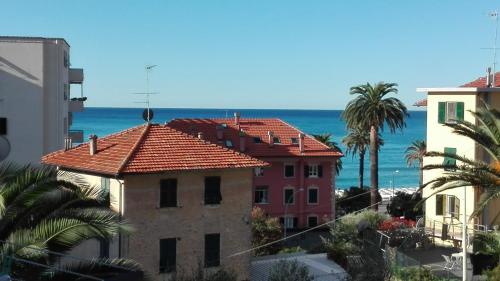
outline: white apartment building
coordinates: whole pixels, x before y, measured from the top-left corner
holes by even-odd
[[[0,163],[5,162],[39,165],[41,157],[46,154],[83,141],[83,132],[69,130],[72,122],[72,112],[83,111],[83,91],[77,95],[70,94],[70,84],[83,84],[83,69],[71,68],[70,59],[70,46],[63,38],[20,37],[0,36]]]

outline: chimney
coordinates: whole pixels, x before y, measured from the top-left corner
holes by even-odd
[[[240,142],[240,151],[243,152],[246,150],[246,136],[245,132],[244,132],[240,130],[239,134]]]
[[[203,132],[198,132],[198,138],[202,140],[204,139],[204,135]]]
[[[223,138],[223,131],[224,129],[222,125],[217,125],[216,128],[217,139],[220,140],[224,139]]]
[[[269,145],[272,146],[273,146],[274,142],[273,140],[274,136],[274,133],[272,131],[268,131],[268,137]]]
[[[303,153],[304,151],[304,141],[305,135],[303,133],[299,133],[299,149],[300,153]]]
[[[89,138],[89,151],[90,155],[93,155],[97,153],[97,136],[95,135],[90,135]]]
[[[240,114],[239,112],[235,112],[234,115],[234,121],[236,126],[239,126],[240,124]]]
[[[487,70],[486,83],[486,87],[488,88],[492,87],[492,83],[491,79],[492,81],[491,72],[491,67],[488,67]]]
[[[65,145],[64,149],[67,150],[71,149],[72,147],[72,139],[70,137],[66,137],[65,140]]]

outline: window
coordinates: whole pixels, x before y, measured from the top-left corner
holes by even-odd
[[[436,196],[436,215],[443,215],[444,211],[445,202],[444,201],[444,195],[440,194],[439,194],[437,195]]]
[[[160,181],[160,208],[171,207],[177,207],[177,179],[164,179]]]
[[[259,137],[254,137],[253,140],[254,138],[254,143],[262,143],[262,139]]]
[[[287,188],[285,189],[284,190],[284,205],[287,205],[294,204],[294,189],[292,188]]]
[[[304,171],[304,173],[305,177],[309,177],[314,178],[322,177],[323,172],[322,165],[312,164],[310,165],[306,165]]]
[[[456,159],[455,159],[451,157],[445,156],[444,158],[443,165],[446,166],[444,170],[448,171],[452,171],[456,169]],[[456,155],[456,148],[445,147],[444,149],[444,153],[447,154]]]
[[[308,227],[314,227],[318,225],[318,217],[316,216],[309,216],[308,219]]]
[[[220,204],[221,200],[222,200],[220,188],[221,182],[221,178],[217,176],[213,177],[206,177],[205,180],[205,205],[214,204]]]
[[[280,222],[286,229],[290,229],[297,228],[298,224],[298,218],[296,217],[289,216],[285,217],[281,217],[280,219]]]
[[[289,178],[294,177],[294,164],[285,164],[284,167],[284,173],[286,178]]]
[[[318,204],[318,188],[309,188],[308,191],[308,204]]]
[[[65,83],[63,87],[63,96],[64,100],[67,100],[69,96],[69,85]]]
[[[444,124],[445,123],[454,123],[458,120],[464,120],[464,103],[462,102],[439,102],[438,105],[438,123]]]
[[[212,267],[219,266],[220,264],[220,234],[206,234],[205,237],[205,267]]]
[[[231,148],[233,148],[233,144],[231,140],[226,140],[225,143],[226,147]]]
[[[449,215],[457,219],[459,219],[460,200],[455,196],[451,195],[448,195],[447,198],[447,205],[446,207],[447,211],[447,215]]]
[[[264,176],[264,168],[260,167],[254,169],[255,176],[260,177]]]
[[[299,144],[298,138],[291,138],[291,143],[294,144]]]
[[[264,204],[269,203],[268,198],[268,186],[257,186],[255,190],[255,200],[254,202],[258,204]]]
[[[273,143],[276,144],[280,144],[281,142],[279,137],[273,137]]]
[[[63,57],[63,61],[64,67],[67,67],[65,68],[69,67],[70,63],[69,62],[69,56],[67,52],[68,51],[64,51]]]
[[[176,267],[176,243],[177,239],[175,238],[168,238],[166,239],[160,239],[160,260],[159,269],[160,273],[166,273],[175,271]]]
[[[110,180],[109,178],[101,177],[101,189],[104,194],[105,192],[108,200],[109,202],[110,190]]]
[[[108,240],[106,239],[100,239],[99,242],[100,249],[99,250],[99,257],[102,258],[109,258],[109,248],[110,244]]]

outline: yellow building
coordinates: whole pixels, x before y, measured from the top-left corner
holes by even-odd
[[[427,92],[427,151],[434,151],[452,153],[471,159],[489,161],[488,157],[476,143],[471,139],[452,133],[452,129],[444,125],[455,120],[463,120],[476,123],[475,117],[469,111],[476,111],[485,103],[494,108],[500,108],[500,73],[496,74],[497,87],[489,87],[491,79],[484,77],[458,87],[442,88],[418,88],[417,92]],[[448,237],[457,240],[461,240],[462,226],[464,211],[468,221],[482,192],[479,187],[470,186],[463,188],[458,188],[441,192],[428,198],[425,203],[425,221],[427,229],[434,229],[438,237],[442,234],[443,224],[448,225]],[[498,201],[489,206],[487,210],[478,218],[470,221],[469,230],[489,228],[500,223],[492,219],[500,210]],[[423,165],[447,163],[454,164],[455,159],[434,157],[426,157]],[[424,183],[443,175],[444,170],[424,170]],[[424,199],[436,191],[427,186],[423,192]]]

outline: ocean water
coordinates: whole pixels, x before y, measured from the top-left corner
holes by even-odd
[[[334,142],[341,143],[341,139],[346,135],[345,123],[340,119],[341,111],[337,110],[303,110],[237,109],[154,109],[154,115],[153,122],[164,123],[175,118],[215,118],[232,117],[235,111],[241,112],[241,117],[258,118],[280,118],[309,134],[332,133]],[[405,150],[414,140],[425,139],[426,125],[426,111],[412,111],[407,121],[407,126],[403,131],[392,134],[387,130],[382,133],[385,143],[379,154],[379,187],[392,187],[391,183],[394,177],[394,184],[395,188],[406,187],[418,187],[419,170],[414,167],[407,167],[404,157]],[[137,108],[97,108],[87,107],[84,112],[74,114],[72,129],[79,129],[84,130],[86,140],[89,134],[95,134],[101,137],[116,132],[144,123],[142,116],[143,109]],[[356,156],[346,155],[343,159],[343,169],[337,179],[337,187],[343,189],[353,186],[357,186],[359,161]],[[365,185],[369,185],[369,158],[368,153],[365,157]],[[396,169],[400,172],[395,173]]]

